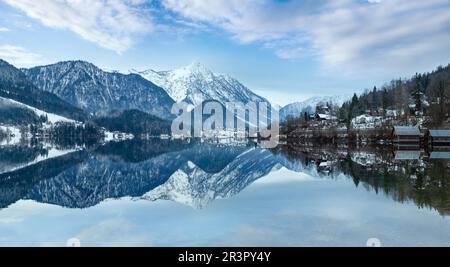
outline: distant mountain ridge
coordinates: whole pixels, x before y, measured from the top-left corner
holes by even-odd
[[[309,115],[316,111],[316,106],[320,104],[324,104],[328,103],[331,105],[335,105],[341,107],[343,103],[351,99],[351,95],[338,95],[336,96],[319,96],[313,97],[301,102],[297,102],[284,106],[280,111],[280,119],[285,120],[289,117],[297,117],[302,116],[306,111]]]
[[[140,111],[167,120],[174,119],[170,109],[174,103],[182,101],[196,105],[208,100],[215,100],[223,104],[227,102],[270,102],[264,98],[254,93],[235,79],[226,75],[216,74],[199,63],[195,63],[172,71],[159,71],[149,70],[141,72],[135,71],[129,74],[122,74],[118,72],[106,72],[88,62],[82,61],[66,61],[48,65],[19,70],[4,61],[0,61],[0,95],[49,112],[83,121],[88,117],[86,113],[103,114],[114,112],[117,116],[120,111],[130,110],[127,114],[135,118],[148,118],[136,112]],[[289,116],[296,117],[301,116],[304,112],[313,113],[318,104],[325,103],[341,106],[350,96],[312,97],[304,101],[290,104],[280,109],[280,120],[286,120]],[[52,102],[51,109],[45,102]],[[119,115],[124,118],[123,113]]]
[[[176,102],[185,102],[197,106],[204,101],[209,100],[215,100],[223,104],[227,102],[238,102],[247,103],[251,101],[256,102],[269,102],[266,99],[256,94],[242,84],[237,80],[227,75],[216,74],[201,64],[199,63],[194,63],[187,66],[177,69],[169,71],[157,71],[153,70],[139,71],[134,70],[131,72],[139,74],[148,80],[163,88]]]
[[[174,102],[168,94],[161,88],[137,74],[123,74],[116,72],[107,72],[102,70],[89,62],[81,61],[65,61],[45,66],[40,66],[28,69],[23,69],[23,71],[30,81],[39,88],[45,91],[53,93],[73,105],[90,113],[118,110],[134,109],[143,111],[155,116],[166,119],[172,118],[171,112],[171,108]]]

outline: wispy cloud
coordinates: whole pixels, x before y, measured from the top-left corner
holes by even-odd
[[[337,67],[341,70],[391,71],[410,67],[416,70],[427,69],[450,60],[450,2],[446,0],[323,0],[285,1],[263,0],[72,0],[2,0],[10,5],[21,10],[28,16],[51,28],[70,30],[85,39],[106,48],[121,53],[130,48],[142,34],[159,31],[172,32],[177,36],[184,32],[201,31],[215,31],[224,32],[238,43],[260,45],[284,59],[296,59],[304,56],[314,58],[327,67]]]
[[[41,55],[33,53],[20,46],[4,45],[0,45],[0,58],[5,60],[14,65],[20,67],[29,67],[34,66],[43,62],[43,59]]]
[[[153,24],[144,0],[57,0],[42,0],[38,1],[32,0],[3,0],[8,4],[21,10],[28,16],[37,20],[44,25],[52,28],[61,29],[68,29],[89,41],[96,43],[105,48],[113,50],[119,53],[123,52],[132,46],[136,37],[153,29]]]
[[[9,32],[12,31],[8,28],[4,27],[0,27],[0,33],[3,32]]]
[[[259,43],[266,47],[274,50],[276,54],[282,58],[295,58],[303,55],[315,57],[326,66],[343,66],[356,69],[363,67],[386,69],[406,66],[414,63],[422,66],[436,64],[437,60],[450,59],[450,2],[446,0],[392,0],[388,1],[376,0],[359,1],[361,0],[284,1],[232,0],[162,0],[165,8],[186,19],[207,24],[211,27],[220,28],[230,33],[232,38],[242,43]]]

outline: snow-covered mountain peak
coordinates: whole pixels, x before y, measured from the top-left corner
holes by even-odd
[[[215,75],[212,71],[205,66],[199,62],[194,62],[190,64],[178,70],[180,70],[182,69],[188,72],[188,74],[196,74],[204,76],[208,76]]]
[[[179,169],[173,173],[165,183],[144,194],[141,198],[153,201],[160,199],[171,200],[192,207],[196,209],[200,209],[206,206],[214,200],[214,195],[209,191],[206,192],[198,191],[198,184],[202,181],[201,177],[209,177],[207,173],[197,166],[192,161],[188,161]]]
[[[196,106],[206,100],[215,100],[223,103],[232,101],[235,102],[239,101],[245,103],[252,101],[259,102],[268,101],[254,93],[235,79],[230,76],[215,73],[200,63],[195,62],[181,68],[169,71],[156,71],[151,69],[139,72],[132,71],[139,74],[148,80],[163,88],[177,103],[183,101]]]

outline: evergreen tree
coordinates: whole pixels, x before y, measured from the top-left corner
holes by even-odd
[[[386,111],[388,108],[388,101],[389,101],[388,97],[388,93],[386,88],[384,88],[382,92],[382,105],[384,117],[386,115]]]
[[[350,128],[351,122],[354,117],[356,117],[359,111],[359,101],[358,97],[355,92],[352,98],[349,109],[349,111],[347,114],[347,127]]]
[[[438,101],[440,108],[441,115],[445,113],[445,109],[447,100],[447,98],[445,90],[445,86],[444,81],[440,81],[439,83],[438,90]]]
[[[422,110],[422,100],[423,96],[422,87],[420,80],[420,75],[416,74],[415,79],[415,86],[413,91],[412,92],[412,96],[414,100],[415,104],[415,107],[416,111],[421,112]]]

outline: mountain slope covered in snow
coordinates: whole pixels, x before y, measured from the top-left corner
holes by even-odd
[[[165,89],[168,94],[177,102],[184,102],[197,106],[205,100],[215,100],[223,104],[227,102],[238,102],[247,103],[251,101],[258,102],[268,101],[253,92],[235,79],[226,75],[216,74],[199,63],[194,63],[179,69],[168,71],[160,71],[148,70],[140,72],[134,71],[150,81]]]
[[[76,123],[77,121],[55,114],[44,111],[28,105],[19,102],[14,100],[1,97],[0,98],[0,110],[2,111],[12,109],[16,110],[17,109],[22,109],[31,112],[38,120],[40,116],[41,117],[45,117],[47,122],[54,123],[59,122],[63,122]],[[10,123],[13,124],[25,124],[18,120],[16,118],[15,122],[17,123]],[[32,123],[30,122],[24,122],[27,123]],[[0,117],[2,117],[1,114]]]

